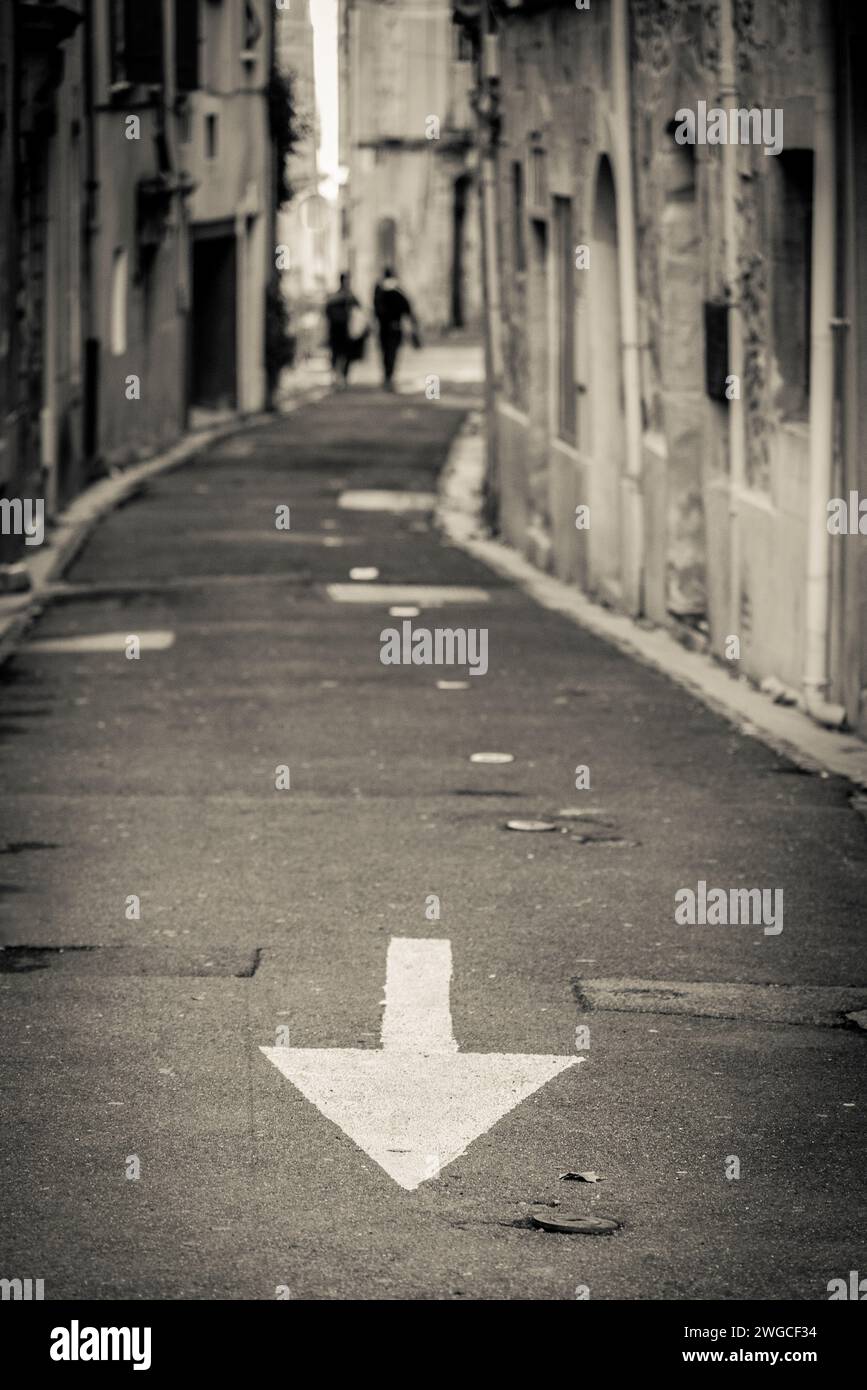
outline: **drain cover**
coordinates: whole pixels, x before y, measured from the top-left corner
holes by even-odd
[[[612,1218],[585,1215],[572,1217],[562,1216],[551,1217],[530,1213],[530,1219],[534,1225],[549,1232],[572,1234],[609,1234],[620,1228],[621,1223]]]

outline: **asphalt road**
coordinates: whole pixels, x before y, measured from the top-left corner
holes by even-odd
[[[360,388],[238,436],[152,483],[101,524],[67,576],[68,584],[1,672],[0,1036],[4,1108],[0,1274],[45,1278],[47,1298],[235,1298],[366,1299],[570,1299],[585,1285],[592,1299],[827,1299],[827,1281],[867,1267],[863,1197],[863,1035],[844,1026],[838,997],[807,992],[864,984],[865,827],[842,781],[804,774],[670,683],[532,601],[441,540],[428,514],[342,510],[344,489],[430,491],[463,415],[457,407]],[[392,939],[451,942],[450,1022],[460,1053],[583,1056],[516,1104],[435,1175],[407,1191],[297,1088],[260,1048],[380,1050],[388,950]],[[376,567],[379,583],[478,586],[488,599],[423,610],[415,625],[488,628],[489,672],[380,663],[389,604],[338,603],[327,591],[357,567]],[[784,889],[785,927],[676,925],[674,894],[698,883]],[[532,1226],[532,1213],[611,1216],[622,1225],[612,1236],[553,1234]],[[406,1105],[428,1111],[424,1062],[402,1059]],[[52,640],[120,633],[112,651],[58,650]],[[629,1010],[605,1006],[607,982],[627,980]],[[553,833],[510,832],[507,820],[553,820]],[[123,636],[164,634],[129,661]],[[485,1085],[462,1098],[483,1123]],[[598,1184],[559,1180],[564,1170],[596,1171]],[[513,754],[510,763],[471,762],[479,750]],[[591,788],[575,790],[576,765],[589,766]],[[278,506],[291,507],[291,530],[275,529]],[[276,790],[277,768],[289,767],[289,788]],[[684,1003],[670,982],[695,984]]]

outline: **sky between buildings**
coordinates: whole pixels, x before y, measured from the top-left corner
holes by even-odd
[[[314,71],[320,126],[319,164],[322,177],[321,192],[328,197],[336,198],[339,179],[338,114],[338,0],[310,0],[310,10],[314,31]]]

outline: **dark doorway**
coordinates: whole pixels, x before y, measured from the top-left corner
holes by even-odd
[[[198,225],[193,230],[192,318],[190,378],[192,404],[210,408],[234,408],[237,402],[236,385],[236,242],[232,223]]]
[[[397,223],[393,217],[384,217],[379,220],[377,231],[377,279],[386,265],[395,269],[397,262]]]
[[[592,328],[591,393],[590,399],[593,469],[591,494],[592,526],[589,532],[591,568],[597,586],[616,602],[621,594],[621,481],[624,469],[625,443],[621,347],[622,343],[616,194],[612,168],[607,155],[600,158],[595,181],[589,311]]]
[[[462,176],[454,181],[452,276],[451,289],[451,314],[452,328],[462,328],[465,322],[464,294],[466,218],[470,181],[469,176]]]

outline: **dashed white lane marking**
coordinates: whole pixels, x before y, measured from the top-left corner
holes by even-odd
[[[422,608],[437,607],[449,604],[463,604],[468,605],[488,602],[490,597],[487,591],[479,588],[455,586],[434,586],[366,583],[362,585],[356,584],[333,583],[326,586],[327,595],[335,602],[358,603],[382,605],[414,605]]]
[[[347,490],[338,496],[338,506],[343,509],[358,511],[382,511],[396,514],[419,511],[433,511],[437,504],[437,494],[429,492],[408,492],[371,489],[367,490]]]
[[[321,532],[285,531],[264,528],[252,529],[245,529],[196,531],[195,540],[206,540],[213,543],[250,545],[264,543],[274,543],[284,545],[308,545],[330,547],[342,546],[346,544],[356,545],[361,543],[363,537],[350,537],[336,536]]]
[[[139,651],[150,651],[165,650],[174,645],[175,633],[169,630],[159,630],[143,631],[125,630],[121,632],[112,632],[36,640],[27,645],[27,652],[46,653],[86,653],[125,652],[129,639],[134,636],[138,639]]]
[[[384,1169],[394,1181],[410,1192],[437,1174],[514,1107],[561,1072],[584,1059],[576,1056],[460,1053],[453,1035],[450,1007],[451,945],[449,939],[392,939],[388,950],[381,1050],[262,1047],[261,1051],[301,1093]]]
[[[358,566],[350,569],[349,574],[351,581],[366,583],[376,580],[379,576],[379,572],[378,568],[370,566]]]

